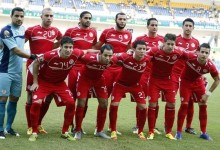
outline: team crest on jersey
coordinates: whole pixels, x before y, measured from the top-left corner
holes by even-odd
[[[175,55],[171,58],[174,60],[178,59],[177,58],[177,56]]]
[[[1,92],[3,95],[6,94],[6,90],[2,90]]]
[[[77,96],[80,96],[82,94],[79,92],[77,92]]]
[[[209,71],[207,69],[203,69],[203,72],[206,73]]]
[[[194,43],[193,43],[191,43],[191,47],[193,47],[194,49],[195,45]]]
[[[124,36],[125,39],[128,39],[128,35],[126,33]]]
[[[73,64],[74,62],[73,58],[72,60],[71,58],[69,61],[69,64]]]
[[[53,30],[52,29],[51,33],[54,37],[55,34],[55,31]]]
[[[37,99],[37,95],[35,95],[34,94],[33,99]]]
[[[90,37],[93,37],[93,33],[91,31],[89,34]]]
[[[9,38],[11,36],[9,31],[7,30],[5,30],[4,33],[4,38]]]
[[[145,67],[146,66],[146,62],[144,62],[141,66]]]

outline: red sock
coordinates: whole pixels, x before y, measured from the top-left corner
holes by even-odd
[[[98,105],[97,114],[97,132],[99,132],[103,131],[104,126],[106,118],[107,108],[103,108],[99,106]]]
[[[116,131],[116,126],[117,118],[118,106],[116,106],[110,105],[110,110],[109,114],[110,118],[110,123],[111,131]]]
[[[207,121],[207,105],[200,105],[199,108],[199,116],[200,124],[200,128],[202,132],[202,133],[206,133]]]
[[[85,118],[87,112],[88,106],[88,99],[87,97],[84,109],[84,113],[83,118]]]
[[[38,126],[39,124],[40,126],[43,119],[49,108],[50,103],[46,102],[43,102],[41,107],[39,120],[38,122]]]
[[[31,126],[30,112],[31,108],[31,104],[26,103],[25,108],[26,116],[28,128],[32,127]]]
[[[140,114],[138,106],[136,106],[136,126],[138,129],[139,116],[139,112]]]
[[[73,101],[69,101],[71,102],[66,103],[66,108],[64,114],[64,121],[62,131],[63,134],[68,131],[68,129],[72,122],[72,118],[74,118],[75,108],[75,102]]]
[[[139,119],[137,120],[139,120],[138,124],[139,122],[138,127],[139,127],[138,130],[138,134],[144,131],[143,130],[146,120],[147,114],[147,109],[146,108],[142,110],[139,110]]]
[[[154,127],[155,123],[155,111],[156,113],[155,109],[157,108],[153,107],[150,107],[149,105],[148,110],[148,123],[149,133],[154,133],[154,131],[155,125]]]
[[[189,104],[181,104],[181,105],[178,112],[177,128],[178,133],[179,132],[182,132],[182,129],[185,118],[187,113],[188,105]]]
[[[167,134],[173,131],[172,130],[172,129],[175,117],[175,108],[171,108],[166,105],[165,108],[165,117],[166,131]]]
[[[192,123],[194,112],[194,102],[191,96],[189,101],[187,113],[186,124],[186,128],[190,128]]]
[[[158,102],[155,110],[155,125],[154,125],[156,128],[156,119],[157,121],[159,111],[159,107]]]
[[[77,106],[76,111],[75,121],[76,123],[75,131],[78,132],[81,130],[82,123],[83,119],[84,111],[84,107]]]
[[[38,124],[38,122],[40,114],[41,106],[43,104],[36,103],[32,103],[30,111],[30,117],[31,121],[32,129],[34,133],[38,133],[38,128],[37,130]]]

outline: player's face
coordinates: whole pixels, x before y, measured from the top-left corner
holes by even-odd
[[[164,42],[164,48],[163,48],[166,53],[171,53],[175,47],[175,41],[170,40],[166,40],[168,41]]]
[[[101,53],[101,58],[100,59],[102,64],[108,64],[111,60],[113,55],[113,51],[111,50],[112,51],[108,50],[104,50],[102,54]]]
[[[66,43],[61,46],[60,54],[62,58],[67,58],[72,54],[73,48],[73,44],[71,43]]]
[[[143,59],[145,54],[146,54],[146,45],[144,45],[138,44],[136,48],[134,49],[134,53],[135,59],[139,60]]]
[[[191,35],[192,32],[194,28],[193,23],[191,22],[186,21],[183,26],[182,29],[183,27],[183,34],[187,35]]]
[[[127,20],[127,19],[126,15],[118,15],[117,19],[116,20],[116,24],[117,28],[121,30],[125,28]]]
[[[210,54],[210,49],[209,48],[201,47],[199,52],[198,53],[198,59],[202,62],[206,62],[206,61]]]
[[[149,26],[147,26],[149,33],[157,33],[158,29],[158,22],[156,20],[152,20],[152,22],[151,20]]]
[[[80,23],[81,27],[86,28],[90,27],[91,23],[92,16],[90,15],[92,14],[86,14],[81,18],[80,19]]]
[[[24,16],[24,12],[20,11],[15,11],[13,15],[11,16],[12,22],[13,25],[16,26],[21,26],[23,24]]]
[[[51,26],[53,19],[53,12],[50,10],[44,10],[41,16],[42,22],[42,26],[47,27]]]

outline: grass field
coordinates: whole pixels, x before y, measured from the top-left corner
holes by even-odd
[[[25,111],[26,94],[24,86],[23,87],[22,96],[19,101],[17,115],[14,123],[13,128],[20,133],[20,137],[7,136],[5,140],[0,140],[0,150],[37,150],[41,149],[45,150],[50,149],[57,150],[65,150],[69,149],[78,150],[92,150],[96,149],[105,150],[114,150],[118,149],[127,150],[139,149],[160,150],[208,150],[219,150],[220,146],[220,103],[220,90],[219,86],[210,98],[208,102],[208,130],[209,135],[215,140],[211,142],[199,138],[199,134],[195,135],[190,135],[183,132],[183,140],[179,141],[173,141],[166,139],[164,134],[162,135],[156,135],[154,140],[150,141],[142,141],[135,135],[131,132],[131,128],[135,125],[135,103],[131,103],[129,99],[123,99],[121,103],[119,108],[118,119],[118,129],[123,135],[118,137],[117,141],[110,140],[106,140],[93,136],[95,126],[97,103],[97,99],[89,99],[89,106],[86,118],[84,120],[83,127],[87,134],[83,136],[81,140],[71,142],[60,138],[60,134],[63,120],[64,107],[58,108],[52,101],[50,108],[43,121],[43,125],[48,132],[48,135],[39,135],[37,142],[29,142],[26,133],[26,128],[27,128],[25,115]],[[160,107],[159,116],[157,122],[157,127],[163,131],[164,113],[164,103],[160,102]],[[198,107],[199,106],[195,105],[195,114],[193,123],[193,127],[199,132]],[[176,114],[179,107],[179,98],[177,95]],[[176,120],[172,130],[175,131],[176,129]],[[108,124],[108,120],[107,118],[105,129],[107,129]],[[147,131],[147,123],[145,126],[145,134]],[[22,84],[25,85],[25,82]]]

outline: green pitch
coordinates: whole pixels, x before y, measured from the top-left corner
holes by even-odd
[[[106,140],[92,136],[95,128],[97,104],[98,106],[97,99],[89,99],[89,105],[86,117],[83,123],[83,127],[87,134],[83,136],[81,140],[71,142],[64,139],[60,138],[60,134],[63,121],[64,107],[57,108],[53,100],[51,105],[43,121],[43,125],[49,134],[45,135],[39,135],[39,136],[36,142],[29,142],[26,134],[27,124],[26,126],[25,107],[26,98],[25,85],[25,72],[24,74],[24,78],[22,95],[18,104],[17,115],[14,123],[13,128],[20,133],[20,137],[7,136],[5,140],[0,140],[0,149],[3,150],[47,150],[65,150],[69,149],[76,150],[93,150],[97,149],[102,150],[136,150],[140,149],[157,150],[219,150],[220,146],[220,90],[219,86],[209,99],[208,104],[208,126],[207,130],[208,134],[212,137],[214,141],[210,142],[199,138],[199,130],[198,107],[195,103],[195,113],[192,127],[196,129],[198,135],[190,135],[183,132],[183,140],[179,141],[172,141],[165,138],[165,134],[161,135],[155,135],[155,139],[151,141],[142,141],[138,139],[137,135],[133,134],[131,129],[135,124],[135,108],[136,104],[130,102],[129,96],[121,101],[118,114],[118,122],[117,127],[120,132],[122,132],[122,136],[118,136],[118,141]],[[160,106],[159,115],[156,126],[163,131],[164,115],[164,103],[160,102]],[[179,96],[177,96],[176,115],[179,107]],[[107,117],[105,128],[107,131],[108,123],[108,119]],[[176,127],[176,120],[173,129],[175,135]],[[144,132],[147,133],[147,123],[146,123]],[[208,77],[209,81],[210,79],[209,75]]]

